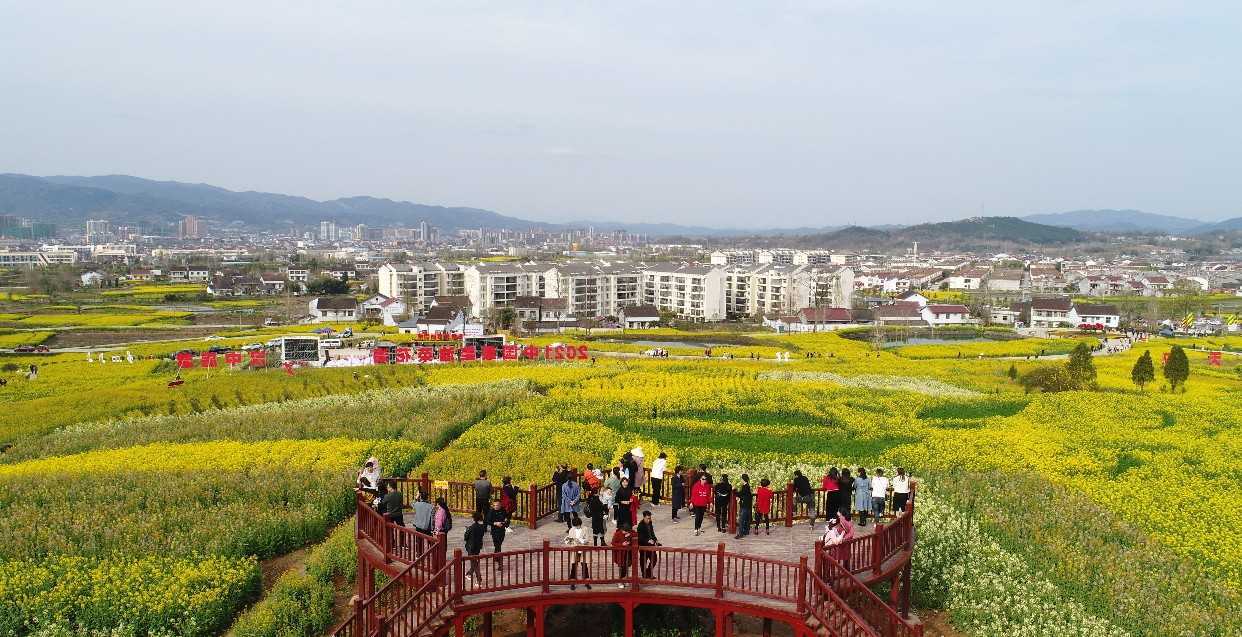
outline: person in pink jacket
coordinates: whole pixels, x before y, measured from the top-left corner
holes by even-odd
[[[694,514],[694,533],[696,536],[701,535],[701,526],[704,515],[708,508],[711,506],[713,497],[711,484],[708,475],[704,473],[699,475],[699,480],[693,486],[691,490],[690,500],[692,509]]]

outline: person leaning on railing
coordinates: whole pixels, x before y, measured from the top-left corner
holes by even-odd
[[[424,534],[430,535],[433,530],[433,526],[435,510],[435,506],[428,501],[428,494],[420,489],[419,489],[416,500],[413,504],[412,508],[413,512],[413,522],[415,530]]]
[[[489,508],[489,503],[491,498],[492,484],[488,479],[486,470],[480,470],[478,477],[473,483],[473,487],[475,495],[475,512],[481,515],[485,515]]]
[[[794,471],[793,487],[795,498],[793,510],[796,514],[797,505],[801,504],[805,506],[809,523],[813,526],[817,516],[814,492],[811,486],[809,479],[799,470]]]
[[[904,511],[909,500],[910,492],[910,483],[909,476],[906,475],[904,467],[896,467],[896,474],[892,480],[892,504],[894,513],[898,514]]]
[[[661,546],[655,531],[651,511],[644,511],[642,520],[638,525],[638,540],[640,547],[654,547]],[[654,550],[642,551],[641,558],[641,569],[642,576],[649,579],[654,577],[654,569],[658,562],[658,554]]]
[[[886,497],[889,487],[889,479],[885,477],[883,468],[876,468],[875,473],[877,474],[871,479],[872,499],[872,511],[877,521],[884,515],[885,509]]]
[[[402,495],[398,489],[395,480],[381,481],[380,496],[377,502],[377,511],[387,520],[399,526],[404,526],[403,512],[404,506],[402,499]]]

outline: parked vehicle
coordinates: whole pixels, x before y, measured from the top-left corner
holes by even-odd
[[[49,353],[50,349],[44,345],[22,345],[14,348],[13,353]]]

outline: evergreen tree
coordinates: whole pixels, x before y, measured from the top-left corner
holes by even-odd
[[[1136,360],[1131,372],[1131,377],[1132,381],[1141,391],[1146,384],[1153,381],[1155,378],[1154,366],[1148,349],[1140,358]]]
[[[1094,387],[1097,376],[1090,349],[1085,342],[1080,342],[1071,353],[1067,363],[1066,368],[1075,386],[1081,388]]]
[[[1011,365],[1007,372],[1007,376],[1012,380],[1017,380],[1019,373],[1016,367],[1016,363],[1011,363]]]
[[[1188,359],[1181,346],[1174,345],[1171,350],[1167,361],[1164,366],[1163,373],[1164,377],[1169,381],[1171,389],[1176,390],[1179,384],[1184,385],[1189,376],[1189,366]]]

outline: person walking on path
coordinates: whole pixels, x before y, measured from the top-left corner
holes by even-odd
[[[572,514],[570,526],[565,539],[565,544],[576,548],[587,545],[587,532],[582,524],[582,520],[576,514]],[[569,580],[574,580],[578,579],[578,572],[581,568],[583,578],[589,581],[585,585],[587,590],[591,590],[589,566],[585,559],[584,551],[580,550],[573,551]],[[570,584],[570,590],[576,590],[576,584]]]
[[[420,490],[418,494],[416,502],[412,505],[413,515],[413,522],[415,530],[424,534],[431,535],[433,528],[433,519],[436,507],[429,502],[426,492]]]
[[[608,507],[601,499],[598,493],[592,492],[587,501],[587,513],[591,521],[591,530],[593,537],[593,546],[597,545],[602,546],[606,545],[605,537],[606,529],[606,521],[608,514]]]
[[[897,467],[896,474],[892,479],[893,499],[892,504],[895,515],[905,511],[910,493],[910,480],[903,467]]]
[[[487,528],[483,521],[483,516],[475,511],[472,515],[472,523],[466,530],[464,534],[464,547],[468,556],[477,556],[481,553]],[[472,581],[480,576],[478,564],[478,559],[468,560],[469,567],[465,575],[466,579]]]
[[[871,500],[873,513],[876,521],[878,522],[884,514],[887,493],[889,486],[889,480],[884,475],[884,470],[878,467],[875,471],[876,476],[871,479],[871,484],[872,496]]]
[[[867,512],[872,508],[871,495],[871,481],[868,477],[865,468],[859,466],[857,478],[855,477],[853,483],[854,505],[859,517],[859,526],[866,526]]]
[[[692,487],[690,500],[693,512],[694,520],[694,536],[700,536],[703,517],[707,509],[712,503],[712,489],[709,478],[706,474],[699,474],[699,481]]]
[[[722,474],[721,481],[713,485],[713,489],[717,530],[722,533],[728,530],[729,509],[730,499],[732,495],[733,488],[729,482],[727,474]]]
[[[494,553],[498,554],[502,552],[502,546],[506,536],[510,522],[510,518],[508,512],[501,507],[499,501],[494,501],[486,516],[484,521],[490,533],[494,548]],[[496,570],[502,569],[502,561],[500,557],[496,557],[494,561]]]
[[[660,500],[662,493],[662,487],[667,466],[667,453],[661,452],[658,457],[653,463],[650,472],[651,491],[652,491],[651,503],[657,506],[660,504]]]
[[[677,466],[674,471],[674,474],[671,480],[672,493],[671,512],[671,520],[676,523],[680,521],[678,514],[679,510],[686,505],[686,487],[683,467]]]
[[[631,451],[632,464],[631,467],[631,485],[635,492],[641,494],[644,492],[646,486],[645,479],[646,470],[644,465],[645,461],[645,454],[641,447],[637,446]]]
[[[735,539],[741,539],[750,534],[751,518],[753,495],[749,481],[749,475],[744,473],[740,476],[741,484],[737,491],[738,513],[738,529]]]
[[[491,499],[492,485],[488,479],[486,470],[480,470],[478,477],[473,484],[475,495],[475,512],[484,517],[489,509],[489,503]]]
[[[654,547],[661,546],[655,531],[651,511],[644,511],[642,520],[638,525],[638,539],[640,547]],[[654,577],[654,569],[658,562],[658,553],[652,549],[644,551],[640,548],[641,556],[641,576],[649,579]]]
[[[810,524],[814,525],[816,517],[815,502],[814,493],[809,480],[800,470],[795,470],[794,475],[793,486],[795,497],[794,511],[796,514],[797,509],[797,505],[801,504],[805,506],[808,519]]]
[[[756,495],[755,509],[757,513],[755,524],[755,532],[758,533],[758,527],[759,523],[764,523],[766,535],[770,535],[770,517],[773,499],[773,493],[770,487],[770,481],[766,478],[762,478]]]
[[[569,473],[560,490],[560,512],[567,525],[567,531],[572,529],[572,519],[578,516],[580,512],[581,489],[572,473]]]

